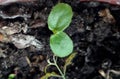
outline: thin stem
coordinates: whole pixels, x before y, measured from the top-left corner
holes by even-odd
[[[47,73],[47,69],[48,67],[53,65],[54,66],[56,64],[48,64],[45,68],[45,73]]]
[[[65,72],[67,71],[66,70],[63,73],[59,66],[58,66],[58,64],[57,64],[57,57],[56,56],[53,56],[53,62],[51,62],[50,60],[47,60],[48,63],[48,65],[45,67],[45,73],[46,73],[46,71],[49,66],[53,65],[54,66],[57,68],[61,76],[53,75],[57,77],[62,77],[63,79],[67,79],[65,78]],[[65,68],[66,69],[66,68]]]
[[[57,57],[56,59],[54,55],[53,58],[54,64],[60,73],[63,79],[67,79],[65,77],[65,75],[60,68],[57,63]]]
[[[63,79],[66,79],[65,76],[57,64],[55,64],[55,65],[60,73]]]

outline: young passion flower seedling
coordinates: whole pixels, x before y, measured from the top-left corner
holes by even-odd
[[[52,11],[51,11],[49,16],[48,19],[48,25],[49,29],[53,32],[53,35],[51,35],[50,40],[50,45],[51,49],[56,56],[61,57],[65,57],[72,53],[73,49],[73,43],[69,36],[64,32],[63,31],[68,27],[71,22],[72,17],[73,15],[72,8],[67,4],[62,3],[58,3],[57,5],[53,7]]]
[[[67,79],[65,78],[66,70],[67,66],[71,64],[72,63],[72,59],[75,57],[76,53],[72,53],[73,49],[73,43],[71,39],[64,31],[70,24],[72,19],[73,14],[71,6],[67,5],[69,4],[61,3],[59,3],[55,6],[54,6],[49,15],[48,20],[48,27],[53,33],[50,38],[50,47],[52,51],[54,54],[53,58],[53,62],[51,62],[48,58],[48,64],[45,69],[45,73],[48,67],[49,66],[53,65],[54,66],[57,68],[60,74],[61,75],[54,73],[56,72],[47,73],[42,77],[40,78],[43,79],[47,79],[52,76],[64,78],[62,79]],[[62,69],[58,66],[57,61],[57,57],[62,57],[60,58],[65,57],[67,56],[70,55],[66,60],[65,64],[64,65],[63,70],[60,70]]]

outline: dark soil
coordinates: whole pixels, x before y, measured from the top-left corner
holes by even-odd
[[[100,70],[104,71],[106,74],[109,70],[113,70],[118,72],[118,74],[112,73],[109,75],[114,79],[120,79],[119,73],[120,67],[120,15],[120,7],[116,5],[112,5],[105,3],[97,3],[93,2],[93,3],[86,2],[82,3],[78,0],[61,0],[60,2],[68,3],[72,7],[74,14],[72,21],[69,28],[65,30],[67,33],[72,39],[74,43],[74,52],[77,52],[77,56],[73,59],[73,61],[72,65],[68,66],[67,72],[66,75],[67,79],[104,79],[104,76],[102,76]],[[15,23],[15,22],[27,24],[29,27],[28,31],[26,33],[22,32],[21,33],[21,34],[30,35],[34,36],[37,39],[42,42],[42,43],[44,47],[40,50],[36,50],[31,46],[23,49],[19,49],[10,42],[1,42],[0,45],[0,52],[4,54],[6,56],[4,57],[0,57],[0,79],[7,79],[9,74],[13,73],[17,73],[17,75],[15,79],[40,79],[44,74],[45,76],[44,69],[44,68],[47,64],[47,59],[51,58],[53,54],[49,46],[49,38],[52,33],[48,28],[47,23],[47,18],[50,12],[52,7],[60,1],[57,0],[38,0],[38,1],[31,3],[14,3],[0,6],[0,11],[1,11],[5,12],[3,13],[10,16],[18,14],[26,14],[31,16],[26,21],[23,17],[9,18],[5,18],[0,15],[0,27],[7,26],[11,23]],[[115,20],[115,21],[112,20],[108,18],[105,22],[104,20],[105,16],[100,18],[99,13],[100,11],[105,9],[109,9],[111,14]],[[54,70],[59,74],[57,70],[52,67],[48,69],[48,73]],[[60,57],[58,62],[60,65],[64,63],[64,57],[62,60]],[[50,79],[59,79],[57,78],[51,77]],[[30,63],[27,63],[29,59]]]

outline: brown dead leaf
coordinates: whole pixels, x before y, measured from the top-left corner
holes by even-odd
[[[0,33],[0,41],[3,41],[4,38],[3,34]]]
[[[65,66],[67,66],[71,64],[72,64],[72,60],[74,59],[77,53],[75,52],[71,54],[65,61]]]
[[[11,42],[19,49],[27,48],[28,47],[33,46],[37,49],[35,50],[41,50],[43,48],[43,44],[33,36],[20,34],[15,34],[17,35],[11,35],[9,39],[11,39]]]
[[[32,21],[30,26],[32,26],[29,28],[36,28],[41,27],[45,27],[46,23],[43,21],[39,19],[36,20],[34,20],[33,23]]]
[[[98,12],[98,13],[100,17],[103,17],[103,21],[106,22],[111,23],[115,23],[115,19],[110,12],[111,11],[107,8],[105,9]]]

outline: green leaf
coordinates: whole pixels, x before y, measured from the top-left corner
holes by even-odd
[[[67,56],[72,53],[73,49],[73,43],[69,36],[65,33],[63,32],[57,32],[57,33],[52,35],[50,38],[50,46],[53,52],[56,56],[63,57]]]
[[[69,4],[62,3],[58,3],[57,5],[53,7],[52,11],[51,11],[49,16],[48,19],[48,23],[49,29],[55,33],[59,31],[62,31],[68,27],[71,21],[73,14],[71,6],[67,5]]]

